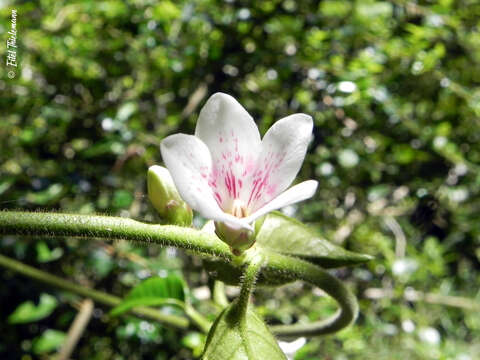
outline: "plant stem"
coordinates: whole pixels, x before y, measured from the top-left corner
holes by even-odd
[[[81,286],[72,282],[50,274],[20,262],[4,256],[0,254],[0,266],[34,279],[48,284],[77,294],[91,299],[99,303],[113,307],[121,303],[122,299],[118,297],[86,287]],[[134,314],[160,322],[166,325],[181,329],[185,329],[189,327],[189,320],[183,317],[174,315],[166,314],[154,309],[145,307],[139,307],[131,310]]]
[[[271,327],[272,332],[277,335],[291,337],[324,335],[338,331],[354,322],[358,314],[358,305],[357,300],[353,294],[349,291],[341,281],[331,275],[323,269],[306,261],[295,258],[277,254],[269,254],[268,268],[272,271],[277,271],[284,275],[288,274],[293,279],[303,280],[312,284],[320,288],[336,300],[340,308],[336,313],[327,319],[305,324],[281,325]]]
[[[233,257],[228,246],[215,236],[199,230],[175,226],[151,225],[124,218],[88,215],[77,215],[48,213],[10,212],[0,212],[0,234],[92,237],[115,239],[122,239],[147,243],[154,243],[164,246],[174,246],[190,250],[203,257],[215,256],[235,266],[241,266],[233,262]],[[358,304],[356,299],[343,283],[318,266],[300,259],[277,253],[269,252],[261,272],[293,280],[304,280],[322,289],[336,300],[340,308],[336,314],[326,320],[314,322],[309,324],[298,324],[272,327],[273,332],[278,335],[293,336],[312,336],[335,332],[351,324],[355,319],[358,313]],[[239,301],[242,305],[241,310],[247,303],[261,264],[254,264],[255,257],[243,261],[248,265]],[[101,302],[114,306],[121,300],[108,294],[96,292]],[[76,286],[66,282],[73,291],[79,293]],[[143,312],[153,311],[157,315],[166,316],[152,309],[144,309]],[[88,291],[85,296],[93,298]]]
[[[214,235],[190,228],[170,225],[158,225],[148,224],[125,218],[93,215],[85,215],[54,213],[41,213],[9,211],[2,211],[0,215],[0,234],[68,236],[97,238],[121,239],[149,243],[154,243],[164,246],[172,246],[187,249],[201,256],[214,256],[223,258],[231,261],[232,256],[228,245],[221,241]]]
[[[250,296],[253,292],[255,285],[256,280],[259,273],[261,269],[263,261],[263,256],[259,253],[255,254],[247,264],[242,276],[242,280],[240,292],[235,304],[238,314],[241,318],[244,318],[248,307]]]
[[[212,322],[211,322],[206,318],[198,312],[197,312],[193,306],[189,304],[185,304],[184,310],[187,315],[195,326],[206,334],[208,334],[209,331],[212,325]]]
[[[73,352],[79,340],[83,334],[91,318],[93,312],[94,306],[94,302],[90,299],[86,299],[81,302],[80,308],[73,322],[68,331],[67,336],[58,354],[53,358],[56,360],[68,360]]]
[[[408,289],[401,294],[396,293],[393,289],[379,288],[367,288],[363,294],[366,298],[374,300],[385,298],[399,300],[403,299],[410,302],[423,302],[431,304],[461,308],[470,311],[480,311],[480,302],[474,300],[466,297],[445,295],[433,293],[428,293],[412,289]]]
[[[218,305],[222,309],[228,306],[229,302],[225,293],[225,284],[219,280],[215,280],[213,288],[213,297],[214,303]]]

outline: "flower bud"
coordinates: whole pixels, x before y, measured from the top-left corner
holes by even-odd
[[[154,165],[149,168],[148,171],[147,181],[148,193],[150,200],[160,216],[166,220],[171,224],[186,226],[190,226],[192,222],[193,214],[191,209],[183,200],[180,196],[176,188],[172,178],[168,170],[161,166]]]

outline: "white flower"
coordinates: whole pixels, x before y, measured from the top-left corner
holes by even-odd
[[[217,93],[210,97],[201,111],[196,126],[195,135],[177,134],[169,136],[161,142],[161,154],[181,196],[188,205],[206,218],[233,228],[253,229],[251,225],[253,221],[269,212],[312,197],[317,187],[317,182],[313,180],[305,181],[286,190],[296,176],[303,162],[311,135],[313,126],[312,118],[304,114],[294,114],[277,121],[267,132],[262,141],[255,122],[245,109],[231,96],[221,93]]]

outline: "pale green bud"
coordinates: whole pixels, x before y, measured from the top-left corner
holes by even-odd
[[[177,190],[173,180],[169,172],[165,167],[154,165],[149,168],[148,171],[147,181],[148,193],[150,200],[160,216],[169,222],[167,223],[185,226],[190,226],[192,222],[193,214],[191,209],[183,200],[180,196]]]

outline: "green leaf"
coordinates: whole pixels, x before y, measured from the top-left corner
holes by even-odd
[[[157,3],[153,9],[153,18],[160,21],[171,21],[177,18],[181,15],[181,10],[175,2],[169,1],[162,1]]]
[[[110,315],[115,316],[119,315],[135,307],[144,306],[153,306],[170,305],[177,306],[183,309],[184,305],[185,295],[184,289],[185,285],[183,280],[179,276],[171,274],[166,277],[152,277],[142,282],[129,292],[129,293],[121,303],[113,309],[111,310]]]
[[[123,104],[119,109],[117,113],[116,118],[122,122],[126,120],[137,111],[137,106],[136,104],[132,102],[128,102],[128,103]]]
[[[116,208],[127,208],[130,206],[134,199],[132,194],[128,191],[124,190],[116,190],[113,196],[112,205],[112,206]]]
[[[198,332],[190,332],[182,338],[181,343],[184,346],[188,348],[192,351],[194,357],[196,358],[200,357],[203,352],[206,340],[206,335],[202,333]]]
[[[54,203],[60,199],[64,194],[67,191],[64,185],[57,183],[51,185],[46,189],[42,191],[36,192],[29,192],[26,196],[26,200],[31,203],[38,205],[46,205]]]
[[[266,360],[286,359],[276,340],[260,317],[252,310],[249,307],[244,317],[239,317],[235,303],[224,310],[217,319],[209,332],[203,358],[203,360]]]
[[[125,146],[121,143],[117,141],[110,140],[101,141],[96,143],[89,147],[84,151],[80,154],[85,158],[91,158],[98,157],[111,154],[115,155],[119,155],[125,153]]]
[[[334,0],[325,0],[327,1],[322,1],[319,7],[320,12],[323,16],[334,17],[340,17],[347,16],[350,11],[351,7],[351,3],[342,1]]]
[[[9,177],[1,180],[0,181],[0,195],[1,195],[11,188],[11,186],[15,183],[15,179],[13,177]]]
[[[56,260],[62,256],[63,255],[63,251],[61,248],[57,247],[52,250],[51,251],[47,244],[43,241],[40,241],[36,243],[37,261],[44,263]]]
[[[101,279],[105,277],[111,272],[115,265],[114,261],[110,255],[103,249],[96,249],[87,260],[86,263],[93,268],[97,277]]]
[[[128,339],[133,338],[141,341],[142,344],[153,343],[157,343],[162,337],[162,326],[160,323],[147,321],[144,319],[140,319],[133,317],[128,317],[126,323],[115,328],[116,336],[120,339]]]
[[[257,246],[269,251],[273,251],[288,255],[297,256],[326,268],[330,268],[348,265],[353,265],[369,261],[372,258],[368,255],[355,253],[346,250],[330,242],[322,237],[313,229],[292,218],[286,216],[278,212],[273,212],[267,215],[257,235]]]
[[[48,353],[59,348],[63,343],[66,337],[65,333],[60,331],[48,329],[41,336],[34,339],[32,349],[34,353],[38,355],[41,354]]]
[[[392,17],[393,7],[391,3],[385,2],[376,2],[374,3],[359,3],[357,6],[357,12],[362,18],[383,17]]]
[[[44,318],[51,314],[58,304],[56,298],[48,294],[43,293],[40,297],[40,301],[37,307],[32,301],[24,302],[17,307],[14,312],[10,315],[8,319],[9,323],[13,324],[34,322]]]
[[[255,246],[266,252],[277,252],[285,255],[296,256],[325,268],[332,268],[363,263],[373,259],[370,255],[355,253],[344,249],[330,242],[322,237],[313,229],[292,218],[286,216],[279,212],[273,212],[258,220],[255,225],[257,236]],[[214,259],[204,260],[204,265],[210,276],[231,285],[238,285],[242,274],[241,269],[230,263]],[[295,280],[288,276],[283,276],[275,272],[269,272],[263,269],[257,280],[257,285],[281,285]]]

